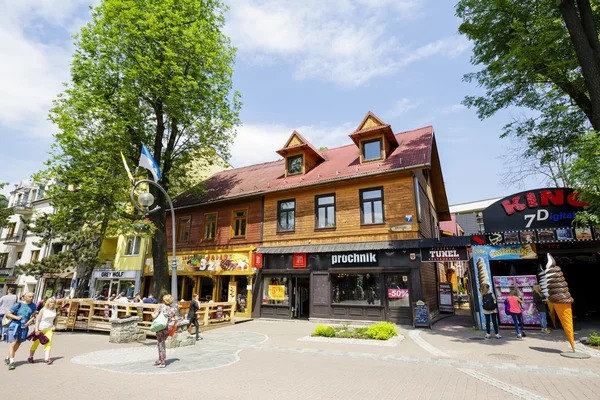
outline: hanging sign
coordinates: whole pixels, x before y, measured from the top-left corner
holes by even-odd
[[[307,266],[307,257],[306,253],[294,253],[293,256],[293,268],[306,268]]]

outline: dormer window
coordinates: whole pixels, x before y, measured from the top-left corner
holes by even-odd
[[[369,161],[378,160],[382,158],[382,138],[375,139],[362,141],[362,151],[363,161]]]
[[[293,157],[287,157],[288,176],[289,175],[299,174],[303,172],[303,155],[299,154],[301,155],[291,156]]]

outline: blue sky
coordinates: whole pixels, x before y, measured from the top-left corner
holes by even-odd
[[[282,146],[295,128],[316,146],[334,147],[351,143],[349,135],[370,109],[398,132],[433,124],[438,143],[449,202],[454,204],[507,195],[520,188],[502,186],[500,176],[509,141],[498,137],[502,128],[516,113],[506,111],[481,122],[474,112],[460,105],[465,95],[481,93],[481,89],[462,81],[463,74],[476,69],[469,62],[472,45],[456,32],[460,22],[454,15],[454,2],[434,0],[229,0],[227,33],[238,50],[234,81],[235,88],[242,93],[244,106],[241,113],[242,125],[231,151],[233,167],[279,159],[275,151]],[[71,36],[90,19],[88,5],[98,2],[90,0],[0,0],[0,76],[4,77],[0,102],[0,181],[15,183],[43,167],[55,129],[46,119],[52,100],[61,90],[61,83],[69,80],[69,60],[73,50]],[[540,182],[530,181],[526,187],[538,187]]]

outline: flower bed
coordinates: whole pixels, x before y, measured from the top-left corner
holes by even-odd
[[[324,325],[318,325],[311,336],[317,336],[333,338],[369,339],[376,340],[388,340],[395,336],[399,336],[395,324],[388,322],[380,322],[367,327],[362,327],[350,328],[348,324],[342,324],[342,326],[336,327]]]

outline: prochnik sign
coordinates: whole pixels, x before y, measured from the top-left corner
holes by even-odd
[[[578,200],[577,195],[571,188],[548,188],[522,192],[509,196],[494,203],[483,211],[483,221],[486,232],[510,231],[528,229],[550,228],[571,226],[577,212],[582,211],[587,204]]]
[[[443,248],[423,248],[421,252],[422,262],[432,262],[455,261],[468,261],[468,253],[466,247],[445,247]]]
[[[331,254],[331,265],[334,266],[375,266],[378,264],[376,252],[363,252],[359,253]]]

